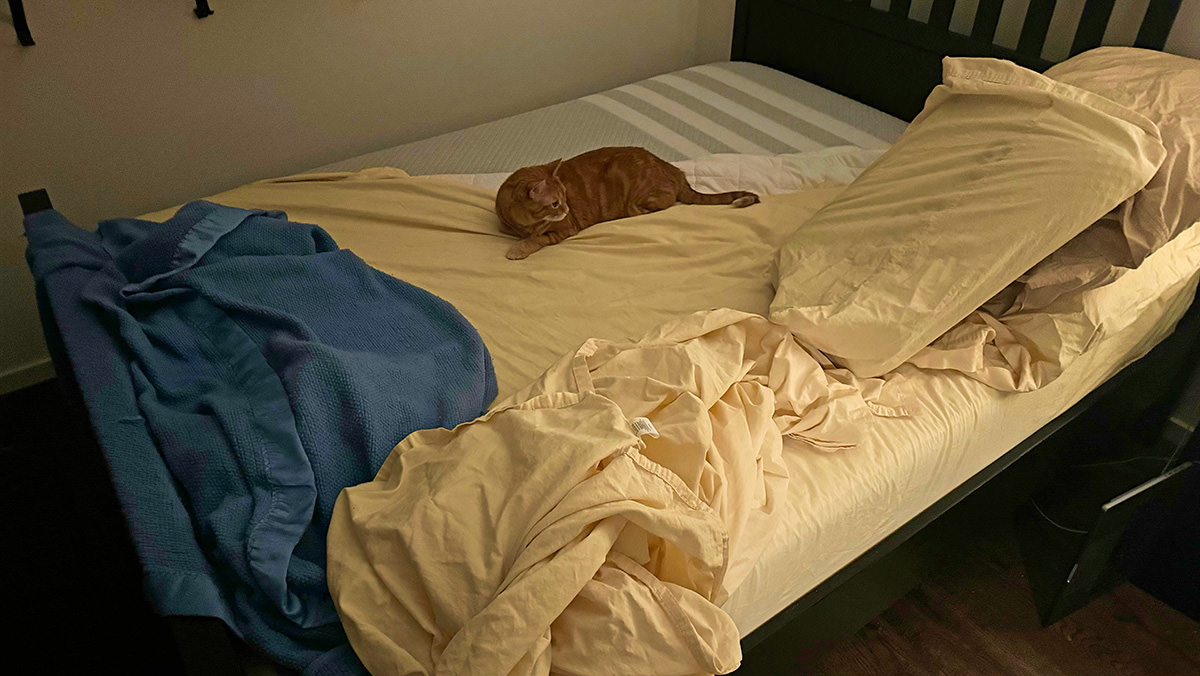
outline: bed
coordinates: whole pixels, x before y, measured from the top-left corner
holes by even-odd
[[[776,251],[787,246],[795,221],[818,213],[900,138],[942,76],[942,55],[998,57],[1041,71],[1051,64],[1040,57],[1054,3],[1032,2],[1016,50],[991,44],[1001,3],[981,2],[971,38],[947,32],[954,2],[934,2],[928,23],[909,19],[906,1],[885,12],[864,3],[833,0],[739,0],[732,62],[703,65],[488,124],[326,165],[304,174],[250,184],[208,199],[234,208],[282,210],[294,221],[317,224],[373,267],[445,299],[476,330],[489,351],[499,401],[521,401],[524,387],[589,338],[624,341],[714,306],[766,317],[777,288]],[[852,630],[894,597],[895,589],[864,594],[863,581],[897,561],[888,557],[968,495],[998,475],[1106,392],[1122,387],[1133,365],[1167,339],[1187,341],[1197,326],[1185,320],[1200,269],[1200,236],[1192,229],[1176,234],[1115,283],[1146,296],[1124,323],[1029,392],[1007,392],[953,371],[902,365],[898,371],[912,387],[896,415],[879,416],[851,449],[826,454],[782,446],[787,488],[779,494],[778,525],[737,565],[740,582],[721,606],[735,626],[751,665],[758,645],[773,634],[815,646],[835,630]],[[640,145],[684,168],[696,186],[714,190],[750,186],[773,194],[752,217],[736,218],[677,206],[641,232],[596,227],[565,247],[535,255],[530,272],[514,276],[500,254],[507,240],[489,229],[491,191],[510,170],[603,145]],[[38,285],[44,324],[61,378],[77,383],[116,481],[136,543],[193,529],[188,516],[167,505],[152,519],[153,505],[122,484],[147,476],[146,464],[157,462],[152,434],[113,423],[114,409],[98,407],[97,399],[131,396],[122,364],[106,354],[100,328],[66,318],[62,289]],[[1151,2],[1139,38],[1139,46],[1161,49],[1178,3]],[[1113,3],[1088,2],[1071,53],[1098,45]],[[198,566],[196,552],[140,548],[147,569]],[[148,573],[151,600],[177,592],[180,585]],[[486,386],[481,393],[444,395],[480,409],[491,401]],[[158,604],[164,614],[223,617],[201,603],[186,613]],[[418,216],[400,224],[387,215],[400,206]],[[700,268],[708,274],[688,285],[671,284]],[[552,284],[553,300],[533,301],[541,284]],[[828,621],[830,607],[848,606],[840,623]],[[26,211],[35,217],[45,205],[27,197]],[[167,221],[175,210],[146,215],[147,221]],[[453,228],[434,217],[454,213]],[[873,410],[887,407],[885,391]],[[168,482],[166,469],[151,476]]]

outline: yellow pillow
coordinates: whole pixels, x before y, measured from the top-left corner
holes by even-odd
[[[1011,63],[994,59],[946,58],[943,65],[943,83],[930,94],[924,109],[899,139],[849,187],[793,234],[780,252],[778,282],[770,317],[789,326],[802,342],[821,351],[862,378],[886,374],[958,322],[1023,273],[1145,185],[1165,156],[1156,126],[1141,115],[1095,94],[1055,81]]]
[[[1131,264],[1135,265],[1200,218],[1200,60],[1149,50],[1124,47],[1101,47],[1078,55],[1049,69],[1045,76],[1095,93],[1145,115],[1159,128],[1167,154],[1157,173],[1142,190],[1109,217],[1120,222],[1129,245]]]

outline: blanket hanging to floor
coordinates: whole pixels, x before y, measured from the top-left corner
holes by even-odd
[[[66,341],[71,362],[95,370],[97,361],[116,365],[83,391],[147,573],[148,592],[159,613],[214,615],[280,662],[314,673],[346,673],[363,669],[348,645],[326,586],[326,533],[335,499],[342,488],[371,480],[395,444],[414,430],[452,426],[480,415],[497,393],[491,358],[476,331],[452,306],[429,293],[373,269],[316,226],[289,222],[284,213],[230,208],[206,202],[192,202],[163,224],[129,218],[102,222],[95,233],[79,229],[51,209],[27,217],[28,261],[64,335],[91,335],[92,341]],[[150,450],[136,442],[149,437]]]

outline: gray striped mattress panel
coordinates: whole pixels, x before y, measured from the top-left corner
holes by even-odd
[[[671,162],[718,153],[773,154],[815,150],[835,146],[884,147],[897,139],[907,123],[843,96],[773,69],[744,62],[724,62],[694,67],[488,123],[328,164],[312,171],[352,171],[375,166],[395,166],[415,175],[501,172],[571,156],[597,147],[617,145],[642,146]]]

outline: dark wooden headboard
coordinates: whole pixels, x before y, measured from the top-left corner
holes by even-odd
[[[929,92],[941,81],[941,59],[945,56],[970,56],[1004,58],[1040,72],[1052,64],[1042,56],[1047,36],[1057,0],[1029,0],[1016,49],[995,44],[996,29],[1006,0],[979,0],[970,36],[950,31],[956,0],[933,0],[927,23],[910,17],[911,0],[891,0],[888,10],[872,8],[870,0],[737,0],[732,52],[732,59],[755,62],[787,72],[909,121],[919,113]],[[1117,0],[1087,0],[1069,48],[1072,55],[1100,45]],[[1182,0],[1149,0],[1134,46],[1162,50]]]

